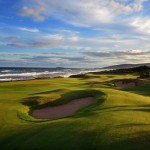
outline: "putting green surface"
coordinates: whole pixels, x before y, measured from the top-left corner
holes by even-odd
[[[62,78],[44,79],[27,81],[5,82],[0,82],[0,149],[3,150],[46,150],[121,150],[146,150],[150,149],[150,84],[147,84],[132,88],[128,88],[124,89],[113,87],[112,82],[115,80],[129,78],[136,78],[136,76],[130,75],[101,75],[89,73],[86,78]],[[39,119],[34,118],[29,115],[33,109],[42,108],[47,106],[63,104],[77,98],[87,97],[92,95],[93,99],[92,102],[89,106],[82,108],[73,115],[65,118],[55,120]]]

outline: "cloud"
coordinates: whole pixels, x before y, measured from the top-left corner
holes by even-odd
[[[30,47],[33,48],[52,48],[57,47],[57,44],[53,42],[49,41],[34,41],[36,42],[32,42]]]
[[[27,38],[26,37],[22,37],[19,41],[12,40],[12,38],[11,38],[6,42],[5,40],[5,45],[14,47],[23,48],[30,48],[47,49],[51,49],[58,48],[62,50],[67,49],[87,51],[90,50],[96,51],[98,50],[103,51],[118,50],[123,49],[121,50],[132,49],[140,49],[149,50],[150,45],[149,40],[149,36],[147,37],[131,35],[130,37],[130,35],[123,37],[122,37],[121,33],[120,36],[113,35],[110,37],[84,37],[79,34],[63,34],[65,33],[57,34],[59,33],[53,34],[43,34],[43,33],[38,36],[31,36]]]
[[[0,57],[0,62],[6,62],[11,60],[8,59],[1,59]]]
[[[79,52],[77,51],[70,55],[69,51],[64,53],[58,52],[51,52],[41,53],[33,52],[29,54],[24,52],[18,53],[5,52],[5,53],[0,52],[0,57],[1,65],[6,66],[33,66],[38,67],[36,66],[43,67],[55,67],[59,66],[68,67],[92,67],[90,68],[96,67],[100,67],[117,64],[128,63],[145,63],[149,62],[150,58],[150,51],[136,50],[127,50],[125,51],[114,51],[104,52],[100,51],[92,52],[93,51],[85,52]]]
[[[36,21],[43,21],[49,17],[51,17],[51,16],[55,18],[74,25],[83,26],[90,26],[97,25],[103,23],[108,23],[113,22],[114,19],[119,15],[129,15],[133,13],[142,11],[143,7],[143,3],[147,1],[148,0],[134,0],[133,2],[121,0],[92,0],[77,0],[73,1],[67,0],[50,0],[52,1],[46,0],[34,0],[30,1],[30,5],[28,5],[29,0],[26,0],[26,1],[21,8],[20,13],[20,15],[25,17],[29,17]]]
[[[95,61],[96,64],[95,65],[99,64],[101,66],[107,66],[116,64],[133,63],[148,63],[150,59],[150,51],[134,50],[128,50],[124,51],[115,51],[103,52],[99,51],[95,52],[89,51],[91,52],[83,52],[82,54],[92,58],[96,58],[94,59],[97,60],[97,64]],[[101,63],[98,62],[101,61]]]
[[[26,4],[25,5],[27,6],[24,6],[21,8],[20,15],[25,17],[30,16],[33,20],[38,21],[44,21],[47,15],[46,12],[47,14],[48,7],[46,3],[44,2],[46,1],[38,0],[26,0]],[[27,4],[30,3],[30,5]]]
[[[148,19],[139,21],[138,25],[132,24],[137,17],[136,17],[131,19],[131,17],[129,20],[120,24],[118,22],[105,25],[104,24],[100,25],[98,30],[94,31],[91,29],[86,30],[86,29],[83,31],[89,32],[90,36],[84,35],[80,29],[78,30],[81,32],[65,29],[63,29],[59,28],[50,30],[45,28],[45,30],[46,31],[37,33],[38,34],[31,33],[30,36],[27,35],[22,32],[15,34],[0,37],[1,42],[0,44],[1,46],[5,46],[21,48],[26,48],[37,49],[37,48],[41,50],[45,49],[49,49],[49,50],[57,48],[63,51],[69,49],[73,50],[86,51],[92,50],[95,51],[110,51],[110,50],[114,51],[119,50],[134,49],[138,49],[149,50],[150,45],[149,41],[150,35],[144,31],[147,30],[148,32],[149,26]],[[32,28],[24,28],[32,30]],[[127,21],[128,23],[130,25],[126,25]],[[16,29],[18,30],[17,26]],[[92,32],[92,37],[91,35]]]
[[[8,44],[7,45],[7,46],[16,47],[23,48],[27,48],[29,46],[27,44],[21,43],[10,43]]]
[[[42,35],[41,38],[44,38],[46,40],[55,40],[53,41],[62,40],[63,39],[63,35],[59,34],[44,34],[46,35]]]
[[[56,66],[75,67],[81,67],[81,65],[85,67],[100,67],[109,65],[127,63],[139,63],[140,60],[140,63],[145,63],[149,62],[150,56],[150,51],[147,51],[145,52],[141,50],[128,50],[126,51],[118,51],[100,52],[101,51],[95,52],[81,52],[83,53],[78,52],[74,53],[73,56],[68,53],[63,53],[65,54],[59,53],[55,53],[37,54],[34,56],[35,55],[25,57],[21,57],[20,59],[26,62],[35,63],[39,63],[43,64],[50,63],[54,63],[52,64]],[[106,64],[107,61],[107,65]]]
[[[83,54],[94,57],[105,58],[112,58],[110,59],[115,58],[122,58],[133,57],[131,58],[137,57],[138,59],[139,55],[141,57],[149,57],[150,59],[150,51],[133,50],[128,50],[126,51],[115,51],[103,52],[99,51],[95,52],[83,52]]]
[[[53,66],[58,66],[73,67],[81,67],[81,64],[85,66],[83,67],[87,67],[93,63],[97,64],[97,60],[96,60],[92,58],[90,58],[86,56],[81,56],[77,54],[76,53],[74,57],[72,56],[62,55],[62,56],[58,53],[55,55],[54,56],[51,52],[52,55],[49,54],[49,56],[43,55],[28,57],[22,57],[21,60],[33,63],[33,62],[36,63],[53,63]]]
[[[137,17],[133,19],[130,23],[130,25],[134,27],[137,31],[141,33],[145,33],[150,34],[150,17]]]
[[[35,28],[31,28],[19,27],[18,29],[22,31],[35,33],[39,32],[39,29]]]

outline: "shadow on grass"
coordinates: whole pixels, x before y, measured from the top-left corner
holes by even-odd
[[[106,94],[102,92],[97,90],[77,90],[75,91],[71,91],[64,93],[55,93],[56,95],[45,95],[47,96],[43,95],[43,97],[42,94],[50,94],[54,92],[55,91],[49,91],[40,93],[41,95],[39,96],[35,96],[29,97],[25,99],[23,99],[22,104],[28,106],[32,108],[39,108],[39,107],[41,108],[47,106],[54,106],[64,104],[72,100],[81,98],[90,97],[94,97],[92,98],[96,97],[101,96]],[[43,100],[43,102],[41,105],[38,100],[40,99],[41,100],[40,103]],[[44,101],[46,99],[48,99],[49,97],[49,101]],[[58,92],[61,90],[54,90]],[[59,95],[59,98],[56,96],[57,95]]]
[[[127,105],[125,106],[114,106],[110,107],[100,108],[97,110],[105,112],[122,111],[137,111],[150,112],[150,105],[139,105],[133,106]]]
[[[146,96],[150,96],[150,84],[144,84],[146,85],[138,86],[133,88],[129,88],[128,90],[128,88],[124,89],[120,89],[123,91],[129,92],[141,95]]]
[[[137,126],[142,127],[150,126],[150,124],[138,123],[130,123],[128,124],[124,124],[116,126],[116,128],[124,128],[133,127]]]
[[[123,140],[119,140],[118,142],[115,142],[110,145],[108,145],[106,149],[103,150],[120,150],[118,149],[125,150],[148,150],[150,147],[150,142],[147,141],[150,141],[150,132],[138,132],[136,133],[133,134],[133,133],[125,135],[127,137]]]
[[[4,139],[0,138],[0,142],[1,148],[3,150],[26,150],[30,149],[35,150],[42,150],[40,149],[47,150],[51,149],[54,150],[96,150],[94,149],[99,147],[96,145],[97,141],[95,144],[95,138],[97,134],[97,132],[93,131],[94,132],[87,131],[85,123],[81,125],[81,123],[77,122],[68,122],[64,121],[59,123],[44,124],[36,126],[29,127],[21,130],[16,131],[16,133],[10,133],[10,135],[5,137]],[[85,131],[83,128],[81,127],[85,127]]]
[[[138,107],[134,109],[133,108],[129,109],[131,108],[127,109],[115,110],[112,111],[139,111],[146,112],[150,112],[150,107],[148,108],[143,107],[141,108],[142,107]]]
[[[109,134],[109,130],[112,130],[109,128],[100,128],[98,129],[94,128],[91,130],[89,130],[91,124],[88,124],[85,122],[67,120],[65,121],[66,120],[58,122],[53,122],[45,124],[33,125],[29,127],[24,126],[22,129],[17,128],[19,129],[15,132],[17,133],[10,132],[10,134],[4,137],[0,137],[0,141],[1,149],[4,150],[26,150],[30,149],[35,150],[42,150],[40,149],[47,150],[51,149],[54,150],[108,150],[148,150],[150,146],[150,132],[143,132],[129,133],[131,132],[126,133],[125,132],[123,136],[119,136],[119,134]],[[126,129],[126,127],[122,128]],[[120,129],[117,130],[120,131]]]

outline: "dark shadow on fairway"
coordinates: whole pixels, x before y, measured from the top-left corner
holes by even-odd
[[[111,144],[104,148],[106,149],[103,150],[148,150],[150,147],[150,132],[138,132],[136,133],[132,134],[134,133],[124,135],[125,137],[125,139],[124,140],[120,140],[117,142],[115,142]]]
[[[147,85],[138,86],[133,88],[129,88],[128,90],[128,88],[124,89],[120,89],[120,90],[128,92],[137,94],[145,96],[150,96],[150,84],[145,84]]]
[[[127,124],[122,124],[115,127],[118,128],[125,128],[139,126],[143,127],[146,126],[144,127],[149,126],[150,128],[150,124],[144,124],[134,123],[131,123]]]
[[[117,112],[122,111],[137,111],[150,112],[150,105],[140,105],[136,106],[138,105],[134,106],[127,105],[125,106],[115,106],[109,107],[99,108],[95,110],[97,112],[98,110],[98,113],[113,112],[114,112],[117,111],[115,112],[119,111]]]
[[[17,133],[12,132],[11,131],[9,135],[2,138],[1,136],[0,140],[1,150],[30,150],[28,149],[37,150],[42,150],[40,149],[47,150],[51,149],[54,150],[148,150],[150,146],[150,132],[145,132],[129,133],[123,135],[123,136],[118,134],[114,135],[108,135],[108,129],[106,128],[99,128],[99,130],[95,129],[89,130],[90,126],[90,125],[85,122],[81,122],[76,120],[74,121],[67,120],[63,120],[59,122],[47,122],[47,124],[34,124],[30,127],[26,127],[26,125],[21,129],[20,130],[18,125],[18,131],[15,132]],[[119,128],[118,131],[120,130]]]
[[[100,140],[99,142],[95,141],[96,137],[98,133],[95,131],[89,131],[86,129],[87,125],[86,123],[81,123],[77,121],[71,122],[69,122],[63,121],[55,123],[51,122],[47,122],[47,124],[41,124],[32,126],[28,128],[24,126],[24,129],[16,131],[16,133],[10,133],[10,135],[0,139],[1,150],[31,150],[29,149],[36,150],[51,150],[49,149],[56,150],[98,150],[102,146]],[[99,135],[103,135],[102,132],[104,132],[103,130],[99,131]]]
[[[139,111],[146,112],[150,112],[150,107],[148,108],[143,108],[145,107],[142,108],[138,107],[134,109],[131,108],[130,110],[130,108],[128,109],[114,110],[112,111]]]

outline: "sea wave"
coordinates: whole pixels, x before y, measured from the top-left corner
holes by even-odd
[[[0,77],[4,77],[15,76],[27,76],[25,77],[32,76],[44,75],[49,74],[57,74],[61,72],[50,72],[46,71],[44,72],[30,72],[22,73],[18,73],[4,74],[0,74]]]
[[[13,70],[3,70],[0,72],[4,73],[11,72]]]
[[[71,75],[82,74],[89,72],[96,72],[101,70],[97,69],[59,69],[61,70],[57,69],[31,69],[27,68],[29,69],[16,69],[8,70],[4,69],[6,70],[1,70],[0,75],[0,81],[6,81],[23,80],[28,80],[40,78],[49,78],[60,77],[58,76],[62,77],[67,78],[71,76]]]

